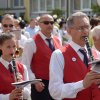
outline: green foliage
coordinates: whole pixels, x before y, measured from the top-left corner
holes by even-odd
[[[4,10],[0,9],[0,15],[3,15],[5,13]]]
[[[92,10],[95,14],[100,15],[100,6],[98,5],[92,5]]]
[[[64,11],[59,9],[55,9],[53,10],[52,10],[51,14],[53,15],[57,15],[58,17],[59,18],[63,16],[64,12]]]

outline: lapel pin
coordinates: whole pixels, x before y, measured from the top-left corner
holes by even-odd
[[[76,62],[74,61],[76,61],[76,58],[74,57],[72,57],[72,61]]]

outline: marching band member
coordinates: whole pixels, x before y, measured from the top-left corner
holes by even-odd
[[[70,35],[71,35],[72,39],[72,41],[68,44],[61,48],[53,52],[50,62],[50,75],[49,90],[52,97],[56,100],[100,100],[100,91],[97,85],[98,84],[100,84],[100,73],[97,73],[93,71],[88,71],[90,70],[90,66],[88,64],[88,59],[86,53],[83,49],[86,43],[85,39],[83,38],[88,37],[89,33],[91,27],[90,26],[89,19],[85,13],[80,12],[76,12],[69,17],[67,21],[67,30]]]
[[[22,89],[20,88],[15,88],[14,85],[13,87],[11,83],[14,83],[16,80],[15,79],[13,66],[12,62],[12,58],[11,54],[12,56],[15,52],[16,45],[16,41],[15,37],[11,34],[10,33],[8,34],[3,34],[3,32],[0,36],[0,49],[2,52],[0,59],[0,100],[13,100],[18,99],[22,94],[24,99],[28,99],[30,95],[30,86],[28,85]],[[22,64],[15,61],[16,65],[16,69],[17,81],[24,81],[22,80],[26,81],[29,80],[27,69],[24,64],[23,66]]]

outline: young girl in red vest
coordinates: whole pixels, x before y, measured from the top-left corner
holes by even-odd
[[[11,83],[14,83],[16,81],[20,81],[24,80],[25,81],[29,80],[28,75],[27,68],[23,65],[17,62],[15,62],[16,72],[15,74],[17,75],[17,80],[15,80],[16,76],[15,78],[13,64],[12,59],[12,55],[14,55],[16,50],[16,42],[15,38],[12,34],[8,33],[10,34],[7,34],[4,33],[0,35],[0,49],[2,52],[0,59],[0,100],[19,100],[17,99],[21,97],[19,96],[23,96],[24,99],[28,99],[30,95],[30,89],[29,91],[30,86],[23,87],[25,88],[23,89],[14,87]],[[10,68],[9,66],[10,64]]]

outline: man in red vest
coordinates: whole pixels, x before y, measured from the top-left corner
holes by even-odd
[[[52,100],[51,96],[50,95],[48,90],[49,76],[49,64],[51,55],[54,50],[60,47],[61,44],[58,38],[57,37],[52,35],[53,25],[54,21],[51,15],[46,14],[41,16],[38,23],[40,27],[40,31],[36,33],[33,37],[34,38],[29,39],[26,44],[26,48],[24,50],[22,59],[22,63],[24,63],[27,67],[29,72],[29,76],[31,80],[35,78],[42,79],[42,82],[38,83],[35,83],[37,84],[31,86],[31,94],[32,100]]]
[[[94,100],[100,100],[100,92],[97,84],[100,84],[100,74],[95,72],[90,69],[91,67],[91,66],[85,63],[87,55],[86,54],[86,50],[84,50],[84,47],[86,43],[85,38],[89,36],[90,26],[90,24],[89,19],[85,13],[81,12],[76,12],[69,17],[67,21],[67,30],[70,35],[71,35],[72,39],[72,41],[68,44],[61,48],[57,50],[52,54],[50,62],[50,74],[49,89],[51,96],[56,100]],[[88,62],[88,59],[87,60]]]

